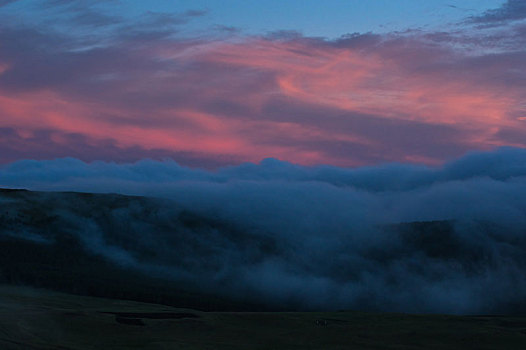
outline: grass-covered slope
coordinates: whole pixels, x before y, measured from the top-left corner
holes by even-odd
[[[154,217],[152,211],[158,214],[161,210],[157,201],[145,198],[114,195],[101,195],[74,193],[42,193],[18,190],[1,190],[0,229],[0,283],[16,285],[27,285],[84,295],[141,301],[207,310],[263,310],[262,305],[229,298],[191,283],[191,278],[183,279],[164,271],[163,261],[181,267],[185,266],[184,258],[192,254],[188,246],[194,244],[196,249],[201,247],[195,242],[167,242],[162,239],[176,240],[177,236],[192,230],[197,231],[200,236],[207,235],[213,226],[222,224],[196,218],[188,213],[175,211],[176,216],[164,218]],[[179,255],[170,255],[171,251],[163,252],[163,244],[179,247]],[[152,260],[160,265],[145,266],[139,262]],[[126,212],[123,218],[115,218],[120,209]],[[230,232],[228,227],[220,227],[221,232]],[[145,227],[132,227],[138,223]],[[93,227],[93,222],[97,222],[97,227]],[[196,241],[203,238],[195,237]]]
[[[526,349],[526,318],[510,317],[469,317],[430,315],[384,314],[349,312],[313,313],[230,313],[202,312],[165,306],[127,301],[71,295],[24,287],[12,287],[0,286],[0,348],[6,350],[46,349],[76,350],[123,349],[289,349],[410,349],[443,350],[468,349]]]

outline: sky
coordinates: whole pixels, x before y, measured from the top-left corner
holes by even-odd
[[[520,0],[410,1],[373,0],[369,1],[264,1],[205,0],[185,1],[63,0],[0,0],[0,165],[27,159],[46,160],[69,157],[89,162],[97,160],[125,163],[148,158],[157,160],[170,159],[191,167],[214,168],[273,158],[301,165],[367,166],[393,162],[438,165],[472,151],[488,151],[504,146],[526,148],[526,3]]]
[[[0,0],[0,187],[48,191],[107,192],[163,198],[164,207],[138,212],[136,207],[108,212],[124,226],[123,233],[172,257],[178,257],[177,231],[168,232],[171,244],[164,244],[158,229],[144,229],[144,217],[156,224],[175,219],[177,211],[186,211],[239,228],[242,240],[216,229],[210,239],[191,234],[213,255],[194,255],[202,274],[184,273],[215,282],[214,288],[283,301],[291,300],[326,309],[364,307],[389,311],[494,314],[513,311],[525,301],[526,153],[526,0],[488,0],[248,1]],[[84,217],[69,217],[90,250],[113,261],[124,255],[135,256],[132,250],[117,254],[90,211]],[[417,237],[383,232],[400,223],[439,221],[450,229]],[[256,247],[272,241],[280,248],[266,256],[239,246],[245,239]],[[45,208],[68,219],[67,210],[77,208],[65,202],[57,207],[51,201]],[[132,261],[135,267],[147,270],[160,261]]]

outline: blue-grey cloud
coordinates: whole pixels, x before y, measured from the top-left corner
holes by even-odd
[[[84,247],[112,261],[147,272],[187,281],[230,295],[264,300],[273,305],[315,309],[361,308],[366,309],[415,312],[484,313],[524,311],[526,252],[526,149],[503,148],[492,152],[472,153],[437,168],[399,164],[359,168],[305,167],[269,158],[258,164],[247,163],[211,171],[184,167],[174,162],[145,160],[130,164],[99,162],[87,163],[71,158],[48,161],[19,161],[0,167],[0,186],[52,191],[112,192],[157,197],[160,202],[82,209],[83,203],[74,204],[53,194],[43,198],[43,205],[81,236]],[[179,220],[189,220],[184,213],[196,215],[189,227],[183,228]]]
[[[471,22],[484,25],[499,25],[506,24],[512,21],[522,20],[526,18],[526,3],[522,0],[507,0],[501,7],[494,9],[489,10],[478,16],[474,16],[469,19]]]

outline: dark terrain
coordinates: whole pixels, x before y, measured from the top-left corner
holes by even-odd
[[[274,236],[244,229],[218,217],[206,216],[174,207],[174,203],[166,200],[108,194],[30,192],[22,190],[0,190],[0,349],[9,349],[342,349],[526,349],[526,323],[524,301],[518,298],[477,316],[457,316],[349,311],[315,312],[292,298],[278,301],[243,289],[233,292],[231,286],[236,274],[217,279],[227,265],[260,263],[269,257],[283,256],[287,247]],[[458,224],[449,220],[392,224],[379,228],[383,235],[397,238],[389,249],[369,248],[362,251],[362,258],[380,262],[378,267],[388,269],[391,263],[413,255],[454,268],[469,276],[477,276],[482,271],[499,263],[483,250],[474,249],[458,232]],[[524,242],[521,235],[512,236],[508,242],[497,234],[500,227],[484,223],[476,227],[478,233],[497,238],[517,266],[526,266],[526,257],[520,254]],[[374,299],[359,299],[354,310],[374,310]],[[356,272],[350,269],[335,272],[334,278],[353,277]],[[426,267],[415,263],[413,272],[425,275]],[[313,270],[308,262],[299,267]],[[432,274],[430,278],[440,280],[441,276]]]
[[[34,349],[43,350],[60,349],[64,350],[107,349],[359,349],[524,349],[526,345],[526,318],[518,317],[423,315],[350,312],[210,312],[174,308],[167,306],[112,299],[78,296],[25,287],[0,286],[0,349],[19,350]]]

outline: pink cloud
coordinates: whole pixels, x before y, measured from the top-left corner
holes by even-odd
[[[55,130],[56,134],[47,141],[59,144],[72,142],[71,138],[59,135],[81,134],[95,147],[109,140],[120,149],[162,150],[176,154],[182,152],[240,161],[257,161],[268,156],[305,164],[330,163],[340,165],[355,165],[388,161],[436,163],[471,149],[487,149],[503,145],[526,146],[515,138],[507,140],[502,129],[526,132],[523,116],[516,115],[526,94],[524,86],[504,85],[490,77],[505,74],[508,67],[491,63],[476,65],[473,71],[463,72],[461,68],[477,57],[459,53],[446,45],[436,48],[417,35],[403,39],[388,37],[359,48],[316,39],[296,38],[289,40],[254,38],[225,41],[188,41],[176,39],[157,41],[135,49],[129,41],[112,47],[74,54],[56,49],[36,64],[27,64],[25,53],[11,52],[18,58],[0,62],[0,127],[15,129],[22,138],[40,130]],[[60,79],[54,79],[53,72],[62,61],[67,62],[64,68]],[[27,76],[32,72],[43,79],[38,84]],[[52,78],[47,82],[45,78],[47,70]],[[480,74],[486,74],[489,78],[481,81]]]

